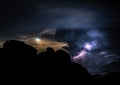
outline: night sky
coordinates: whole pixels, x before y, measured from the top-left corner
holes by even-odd
[[[119,66],[111,66],[111,68],[109,68],[106,66],[114,62],[119,62],[120,60],[120,56],[119,58],[120,52],[120,38],[119,40],[120,32],[120,14],[119,10],[120,10],[119,2],[110,0],[111,1],[91,0],[84,0],[78,1],[74,0],[68,1],[63,0],[56,1],[58,0],[52,1],[48,0],[2,0],[4,1],[0,1],[0,10],[1,8],[0,17],[0,43],[7,40],[14,39],[21,40],[31,45],[39,50],[40,48],[44,49],[46,48],[42,48],[40,43],[42,42],[43,43],[47,46],[52,47],[56,50],[59,49],[63,49],[63,47],[69,47],[69,49],[64,49],[69,52],[73,61],[81,64],[88,69],[88,70],[91,74],[102,73],[106,73],[106,69],[108,69],[107,72],[116,71],[120,71],[120,70]],[[45,43],[47,40],[47,44]],[[34,46],[33,45],[34,42]]]

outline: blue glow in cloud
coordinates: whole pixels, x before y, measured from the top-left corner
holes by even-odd
[[[101,37],[99,38],[103,37],[103,34],[102,34],[96,30],[94,28],[93,30],[89,30],[87,33],[87,35],[93,38],[96,38]]]

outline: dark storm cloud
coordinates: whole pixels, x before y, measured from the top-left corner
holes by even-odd
[[[46,28],[86,28],[84,29],[89,28],[96,28],[95,27],[99,28],[107,25],[107,17],[104,13],[104,10],[101,10],[101,8],[91,7],[92,3],[90,6],[90,4],[86,5],[86,3],[81,3],[77,4],[77,7],[76,4],[72,3],[47,3],[39,4],[39,3],[35,6],[35,10],[32,16],[29,20],[29,22],[28,20],[29,26],[26,24],[24,25],[30,27],[34,28],[35,31],[35,29]],[[27,21],[23,21],[20,25],[26,23],[26,22]]]
[[[99,18],[97,13],[93,11],[89,11],[84,9],[75,9],[77,8],[73,9],[65,8],[64,9],[60,8],[55,8],[57,9],[52,9],[47,11],[46,15],[49,19],[49,17],[52,19],[48,20],[47,21],[47,25],[46,23],[44,27],[44,24],[43,27],[50,28],[48,27],[55,28],[83,28],[81,29],[85,28],[85,29],[89,28],[93,28],[98,27],[98,23],[96,23],[100,21],[97,21],[98,19]],[[100,24],[101,24],[100,22],[99,26],[100,28]]]
[[[108,73],[104,71],[111,69],[110,71],[112,72],[119,71],[120,71],[120,70],[114,70],[118,68],[117,66],[117,68],[113,67],[108,68],[103,67],[112,63],[120,60],[119,52],[116,52],[116,48],[112,47],[114,46],[109,45],[113,43],[108,41],[108,37],[107,36],[109,35],[104,31],[106,30],[96,29],[98,28],[94,29],[93,28],[91,29],[86,29],[88,30],[80,29],[61,29],[57,30],[56,35],[56,39],[59,41],[68,42],[70,48],[69,51],[72,59],[75,56],[79,55],[79,54],[83,48],[86,43],[90,43],[92,46],[92,50],[88,52],[88,50],[86,56],[85,55],[83,61],[81,58],[80,60],[78,59],[77,63],[79,63],[83,65],[91,74],[97,74],[99,73],[101,74]],[[111,37],[109,37],[109,38],[113,38]],[[75,62],[74,59],[73,61]],[[107,30],[109,30],[108,28]],[[117,41],[118,43],[118,40]]]
[[[107,40],[103,32],[99,31],[102,27],[103,29],[101,30],[105,31],[104,28],[114,28],[109,31],[107,30],[108,34],[110,34],[109,38],[111,42],[109,43],[113,42],[116,49],[117,46],[119,49],[119,44],[118,40],[119,30],[113,29],[115,28],[119,28],[120,26],[120,14],[119,9],[120,11],[119,3],[114,1],[106,1],[108,2],[95,0],[93,1],[89,0],[71,1],[60,1],[56,1],[36,0],[8,0],[6,1],[0,1],[0,7],[1,11],[0,16],[0,39],[4,40],[9,39],[18,38],[27,38],[36,37],[36,35],[47,35],[48,38],[48,35],[55,35],[56,39],[59,41],[64,41],[69,43],[71,55],[75,55],[77,53],[76,52],[80,51],[83,45],[83,44],[81,40],[82,37],[83,42],[85,41],[89,41],[93,39],[99,38],[100,40],[99,46],[100,46],[102,50],[100,51],[94,51],[88,55],[87,60],[86,66],[90,72],[96,72],[100,71],[101,66],[105,65],[110,62],[115,60],[116,59],[113,53],[105,48],[104,49],[103,43],[107,43],[108,44]],[[106,52],[110,52],[111,53],[104,56],[102,55]],[[56,30],[49,30],[51,29],[58,29]],[[61,32],[61,29],[65,29],[63,30]],[[65,30],[68,29],[67,31]]]
[[[0,37],[8,36],[12,36],[12,34],[16,33],[17,30],[22,31],[20,28],[19,30],[17,26],[16,28],[16,22],[20,21],[21,20],[27,19],[31,14],[33,10],[32,8],[33,4],[30,2],[28,5],[27,0],[3,0],[5,1],[1,0],[0,3],[0,10],[1,8],[0,15],[0,23],[1,21],[0,26]]]
[[[119,17],[116,15],[119,15],[119,13],[117,13],[119,9],[118,4],[111,2],[106,2],[90,1],[84,0],[86,1],[49,1],[29,0],[16,0],[18,1],[12,0],[7,0],[9,1],[5,1],[1,2],[1,6],[0,8],[2,9],[1,12],[1,19],[0,21],[3,23],[0,23],[1,33],[1,35],[16,35],[19,33],[29,33],[38,32],[42,30],[40,29],[57,28],[80,28],[84,29],[91,28],[98,28],[105,27],[110,25],[114,25],[117,21],[118,23]]]

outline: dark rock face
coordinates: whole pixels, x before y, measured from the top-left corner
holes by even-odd
[[[3,46],[3,50],[7,52],[9,54],[17,55],[20,56],[18,55],[28,56],[32,56],[37,54],[37,50],[34,48],[28,45],[23,42],[18,41],[14,40],[9,40],[11,41],[6,41]]]
[[[0,56],[1,68],[1,72],[3,79],[6,79],[7,76],[8,80],[15,79],[13,80],[18,79],[18,80],[22,78],[22,79],[26,79],[26,78],[31,80],[35,79],[39,79],[40,81],[41,77],[43,80],[48,80],[52,78],[54,79],[63,78],[60,80],[67,80],[65,79],[72,80],[74,77],[74,80],[92,80],[98,78],[96,79],[104,78],[102,77],[94,76],[96,77],[91,76],[88,72],[82,65],[71,62],[70,57],[68,53],[62,50],[60,50],[56,52],[51,48],[48,47],[46,51],[46,52],[39,53],[37,56],[37,50],[34,48],[22,42],[14,40],[10,40],[5,42],[2,49],[0,49]],[[104,80],[105,79],[108,78],[110,76],[105,76]],[[11,78],[12,77],[14,78]]]

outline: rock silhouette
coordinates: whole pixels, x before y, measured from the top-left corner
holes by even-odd
[[[37,54],[37,50],[34,48],[28,45],[23,42],[14,40],[9,40],[11,41],[6,41],[3,45],[3,50],[6,52],[8,52],[6,53],[14,56],[14,55],[17,56],[15,55],[29,56],[35,56]]]
[[[69,53],[66,52],[62,50],[59,50],[55,52],[53,48],[48,47],[46,51],[45,52],[41,52],[38,54],[37,50],[31,46],[28,45],[23,42],[15,40],[9,40],[11,41],[6,41],[3,46],[4,47],[0,49],[0,54],[1,68],[1,72],[3,77],[9,77],[10,80],[11,78],[11,76],[18,79],[22,77],[24,79],[34,79],[39,78],[45,79],[43,78],[44,76],[46,81],[47,78],[48,80],[52,78],[54,79],[58,78],[62,78],[61,80],[65,79],[69,79],[72,80],[73,78],[77,80],[86,80],[99,79],[103,78],[104,79],[111,79],[111,76],[106,75],[104,78],[99,76],[95,77],[90,75],[88,72],[82,65],[72,62],[70,58]],[[112,76],[114,75],[113,73]]]

